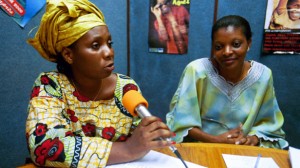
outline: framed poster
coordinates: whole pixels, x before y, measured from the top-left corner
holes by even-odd
[[[188,36],[190,15],[189,11],[190,5],[190,0],[150,0],[149,13],[149,31],[148,36],[149,52],[161,53],[168,54],[183,54],[187,53],[188,49]]]
[[[264,29],[263,46],[262,50],[263,54],[300,54],[300,0],[268,0]]]
[[[39,10],[45,5],[46,1],[47,0],[0,0],[0,5],[1,9],[7,13],[7,15],[11,17],[15,22],[19,24],[19,26],[24,27],[34,15],[36,15]]]

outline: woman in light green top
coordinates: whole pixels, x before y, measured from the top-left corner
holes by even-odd
[[[249,145],[276,148],[284,148],[288,147],[288,143],[285,139],[285,134],[282,128],[284,121],[283,116],[279,108],[275,95],[271,70],[264,65],[254,61],[246,61],[245,57],[251,45],[251,39],[252,35],[250,26],[247,20],[239,16],[231,15],[222,18],[216,22],[212,29],[212,46],[213,56],[210,58],[202,58],[189,63],[185,69],[180,80],[178,88],[174,95],[170,105],[170,111],[167,115],[167,125],[176,133],[175,142],[192,141],[196,141],[214,143],[224,143],[242,145]]]

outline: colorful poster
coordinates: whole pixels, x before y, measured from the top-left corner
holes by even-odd
[[[262,50],[263,54],[300,54],[300,0],[268,0],[265,23],[264,28],[264,33],[263,46]]]
[[[190,5],[190,0],[150,0],[149,24],[148,41],[149,48],[149,52],[169,54],[186,54],[188,51],[188,35],[189,29],[190,11],[189,13]]]
[[[39,10],[45,5],[46,1],[47,0],[0,0],[0,5],[2,10],[6,12],[7,14],[8,15],[14,19],[16,23],[17,23],[22,27],[24,27],[29,21],[32,17],[36,15]]]

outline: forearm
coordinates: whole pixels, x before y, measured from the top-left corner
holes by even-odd
[[[168,39],[167,31],[161,18],[157,18],[158,29],[157,27],[157,29],[159,37],[162,41],[167,41]]]
[[[276,6],[276,11],[279,16],[281,14],[286,11],[284,10],[287,10],[287,4],[288,0],[280,0],[277,7]]]
[[[218,143],[218,141],[217,137],[204,132],[199,128],[197,127],[192,128],[190,131],[189,129],[188,136],[191,138],[198,141],[212,143]]]
[[[174,37],[175,42],[178,50],[180,54],[181,53],[185,53],[187,49],[187,47],[184,40],[183,35],[184,35],[183,33],[185,32],[184,28],[181,28],[185,25],[180,26],[174,16],[173,15],[169,17],[169,21],[171,25],[172,30]]]
[[[109,165],[112,164],[122,163],[136,160],[144,156],[145,155],[150,151],[148,150],[146,150],[141,153],[140,152],[137,156],[137,152],[135,153],[133,153],[131,147],[130,149],[126,143],[127,142],[114,142],[112,145],[111,151],[109,156],[107,164]]]

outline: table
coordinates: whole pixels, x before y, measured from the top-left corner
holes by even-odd
[[[291,168],[291,165],[289,159],[288,151],[286,150],[275,149],[258,147],[254,146],[237,145],[229,144],[202,143],[182,143],[175,145],[180,153],[183,159],[209,168],[226,168],[226,165],[223,159],[222,154],[230,154],[248,156],[256,156],[260,154],[264,157],[271,157],[277,164],[281,168]],[[170,149],[166,148],[156,149],[156,151],[172,156],[176,157],[171,151]]]
[[[264,157],[270,157],[274,159],[274,160],[280,168],[291,168],[291,165],[289,159],[288,151],[285,150],[266,148],[252,146],[238,145],[227,144],[205,143],[182,143],[175,145],[180,153],[183,159],[209,168],[226,168],[226,166],[222,156],[222,154],[231,154],[247,156],[256,156],[260,154]],[[154,150],[171,156],[176,157],[169,148],[162,148]],[[35,168],[34,164],[29,164],[18,167],[19,168]]]

